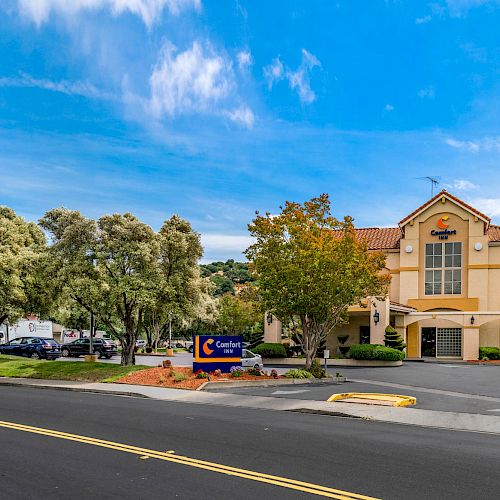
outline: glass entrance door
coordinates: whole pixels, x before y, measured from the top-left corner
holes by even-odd
[[[436,327],[423,327],[421,330],[421,357],[436,357]]]

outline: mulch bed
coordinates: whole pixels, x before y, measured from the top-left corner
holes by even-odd
[[[117,383],[163,387],[195,390],[206,382],[221,382],[249,380],[263,380],[274,379],[274,377],[263,375],[259,376],[251,375],[244,371],[241,377],[233,377],[229,374],[223,374],[219,376],[210,375],[210,380],[203,378],[197,379],[193,373],[192,369],[187,367],[178,367],[164,368],[158,367],[130,373],[114,382]],[[173,379],[174,375],[180,373],[184,374],[187,379],[177,382]]]

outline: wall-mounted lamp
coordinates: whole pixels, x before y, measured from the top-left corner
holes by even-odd
[[[373,318],[375,325],[378,324],[378,323],[380,319],[380,315],[378,311],[376,309],[375,312],[373,316]]]
[[[471,325],[474,325],[475,320],[474,316],[471,316],[470,321]]]
[[[269,311],[266,316],[266,320],[268,325],[271,325],[273,321],[273,316]]]

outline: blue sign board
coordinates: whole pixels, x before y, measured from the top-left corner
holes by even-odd
[[[219,369],[223,372],[229,372],[232,366],[241,366],[242,346],[242,336],[210,336],[204,335],[202,336],[193,336],[193,354],[194,358],[193,365],[193,371],[195,372],[201,369],[206,372],[210,372]]]

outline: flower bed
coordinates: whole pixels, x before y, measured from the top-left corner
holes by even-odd
[[[264,372],[260,375],[253,375],[242,369],[240,375],[236,377],[230,374],[220,374],[216,372],[204,375],[193,373],[192,368],[182,367],[174,367],[162,368],[158,367],[149,369],[138,371],[116,380],[117,383],[163,387],[195,390],[207,381],[225,383],[223,382],[246,380],[264,380],[284,378],[276,374],[272,375]]]

